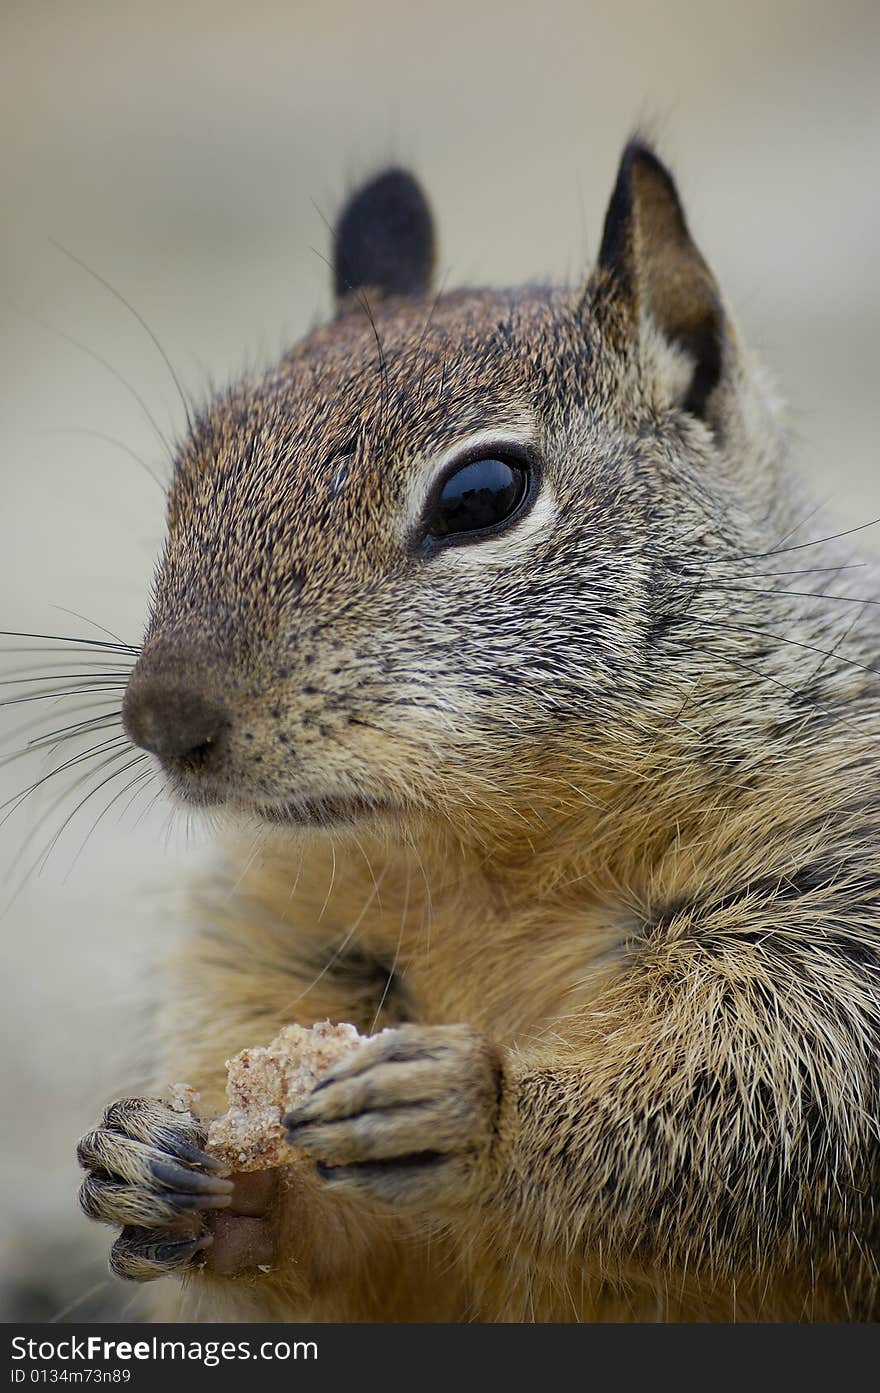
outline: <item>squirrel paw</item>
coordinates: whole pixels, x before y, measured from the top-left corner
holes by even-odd
[[[405,1026],[386,1030],[322,1080],[306,1101],[284,1119],[289,1141],[317,1158],[319,1173],[330,1186],[363,1192],[399,1207],[420,1208],[461,1199],[489,1160],[500,1105],[501,1065],[497,1052],[482,1035],[466,1026]]]
[[[121,1227],[121,1233],[112,1247],[109,1266],[116,1275],[130,1280],[147,1281],[183,1268],[213,1242],[203,1217],[206,1212],[229,1207],[234,1187],[232,1181],[218,1174],[223,1165],[204,1152],[205,1129],[190,1116],[172,1111],[157,1099],[133,1098],[115,1102],[106,1111],[98,1128],[83,1138],[78,1147],[78,1160],[87,1173],[80,1190],[80,1205],[90,1218]]]

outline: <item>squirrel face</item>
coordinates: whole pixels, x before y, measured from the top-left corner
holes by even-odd
[[[680,580],[681,536],[709,538],[718,526],[717,490],[734,510],[744,461],[765,480],[773,445],[711,275],[691,240],[671,177],[648,148],[634,141],[624,153],[595,272],[579,292],[537,287],[430,294],[434,234],[426,203],[411,176],[395,170],[378,177],[349,200],[335,232],[336,318],[298,344],[270,374],[220,395],[200,416],[180,451],[168,506],[168,537],[144,648],[125,695],[124,720],[131,739],[158,755],[179,795],[191,802],[231,806],[294,825],[337,825],[372,813],[466,815],[467,808],[502,810],[550,764],[618,742],[649,738],[663,683],[663,655],[650,642]]]

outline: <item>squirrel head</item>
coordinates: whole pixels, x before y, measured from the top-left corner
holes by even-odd
[[[333,233],[336,317],[304,339],[268,374],[236,386],[208,404],[179,450],[168,506],[168,533],[143,650],[126,693],[123,716],[130,738],[159,757],[179,795],[192,802],[241,809],[273,822],[337,828],[374,815],[482,823],[552,803],[569,786],[608,779],[612,763],[656,738],[657,722],[682,702],[682,652],[671,621],[699,557],[742,547],[752,517],[773,510],[778,432],[708,267],[692,241],[672,177],[647,145],[636,139],[624,151],[594,272],[575,290],[535,286],[433,293],[434,230],[425,196],[408,172],[388,170],[353,194]]]

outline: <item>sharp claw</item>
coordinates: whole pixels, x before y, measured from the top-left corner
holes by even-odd
[[[408,1154],[397,1158],[358,1162],[345,1165],[330,1165],[317,1161],[316,1168],[318,1175],[323,1179],[329,1181],[340,1181],[348,1179],[369,1181],[391,1176],[396,1172],[401,1174],[423,1172],[442,1166],[449,1159],[444,1154],[432,1151],[425,1151]]]
[[[212,1235],[207,1230],[183,1239],[168,1231],[158,1233],[152,1242],[147,1234],[138,1232],[126,1225],[110,1251],[109,1264],[111,1272],[124,1280],[142,1282],[155,1280],[187,1265],[194,1254],[210,1247],[214,1241]]]
[[[323,1076],[322,1078],[311,1090],[313,1094],[321,1091],[339,1080],[344,1075],[332,1072]]]
[[[232,1194],[174,1194],[170,1199],[176,1209],[190,1211],[218,1210],[228,1208],[232,1202]]]
[[[210,1247],[213,1242],[213,1238],[210,1234],[206,1233],[192,1239],[174,1243],[158,1244],[155,1249],[155,1257],[157,1262],[164,1264],[176,1263],[198,1251]]]
[[[163,1143],[166,1149],[175,1156],[193,1165],[198,1165],[209,1171],[216,1173],[228,1172],[228,1166],[218,1159],[180,1139],[163,1137]]]
[[[150,1170],[154,1178],[170,1189],[184,1194],[205,1195],[231,1195],[235,1184],[230,1180],[212,1175],[206,1175],[171,1162],[157,1161],[151,1163]]]

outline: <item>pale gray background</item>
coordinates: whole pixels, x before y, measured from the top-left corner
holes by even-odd
[[[104,431],[163,468],[162,452],[134,400],[106,370],[37,321],[80,339],[136,385],[164,428],[180,429],[183,414],[157,352],[123,306],[50,245],[56,237],[114,283],[148,320],[192,389],[274,354],[327,307],[326,230],[313,202],[330,217],[349,182],[390,157],[415,163],[435,201],[449,283],[576,275],[595,251],[620,146],[634,123],[649,121],[678,171],[696,234],[750,335],[789,395],[805,468],[827,506],[815,525],[858,523],[880,514],[877,460],[878,226],[877,3],[598,3],[551,0],[534,3],[210,3],[3,2],[0,12],[0,260],[2,495],[0,510],[0,621],[3,627],[92,632],[52,606],[67,606],[137,642],[162,518],[161,493],[123,451],[76,431]],[[173,888],[194,856],[161,807],[137,823],[141,801],[119,822],[121,803],[99,826],[68,876],[89,819],[65,835],[46,867],[2,915],[0,1269],[7,1274],[4,1314],[62,1315],[118,1311],[129,1295],[104,1280],[107,1237],[76,1215],[73,1145],[107,1099],[138,1074],[148,1032],[145,1007],[155,956],[174,928]],[[4,904],[28,861],[21,846],[46,798],[0,827]],[[0,801],[48,766],[34,760],[0,770]],[[16,727],[33,706],[3,715],[2,733]]]

